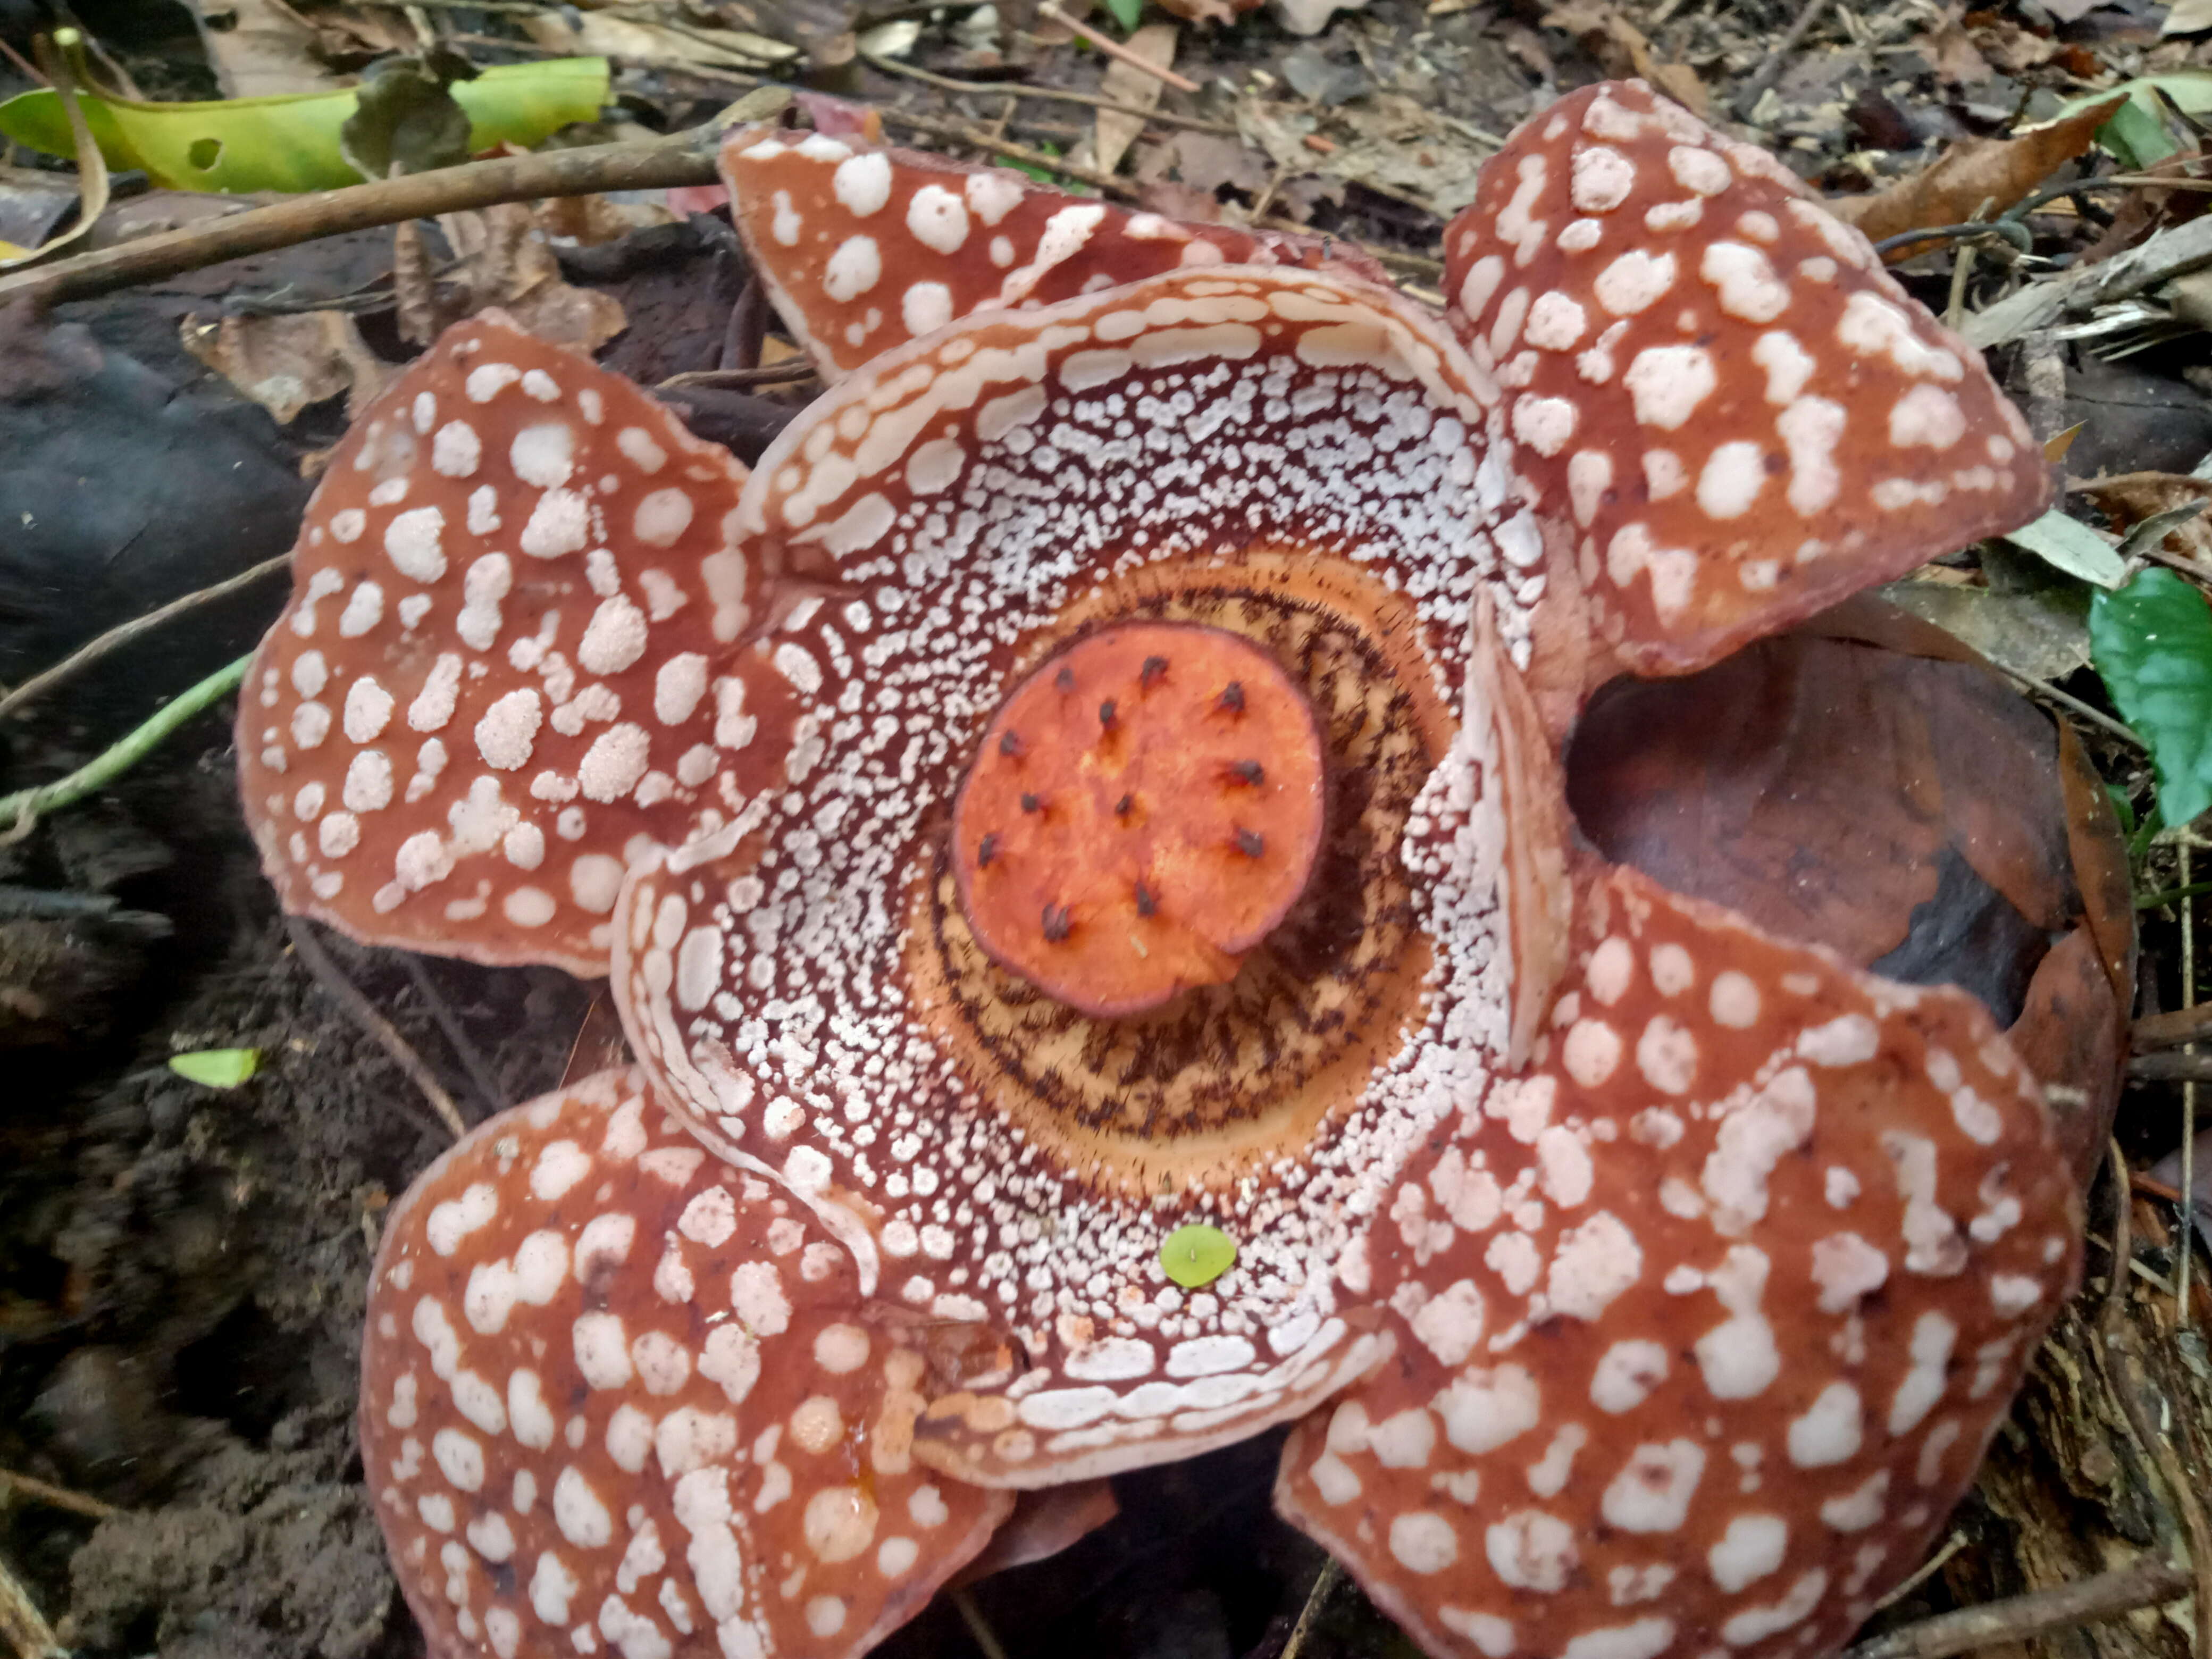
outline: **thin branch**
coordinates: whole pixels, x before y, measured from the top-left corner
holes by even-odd
[[[116,1507],[94,1498],[15,1471],[0,1468],[0,1504],[17,1496],[98,1521],[123,1512]]]
[[[2146,740],[2127,726],[2069,694],[2044,682],[1997,665],[2002,672],[2034,696],[2047,698],[2080,718],[2139,750],[2148,751],[2149,746]]]
[[[715,149],[721,129],[732,122],[768,118],[790,102],[788,88],[767,88],[744,99],[707,125],[657,139],[503,157],[297,197],[277,204],[137,239],[0,279],[0,301],[25,295],[45,305],[82,298],[343,233],[519,200],[715,183]]]
[[[1846,1650],[1841,1659],[1942,1659],[1983,1647],[2014,1644],[2160,1604],[2188,1593],[2191,1577],[2185,1570],[2155,1556],[2146,1556],[2127,1567],[2057,1587],[1941,1614],[1905,1626]]]
[[[1190,94],[1201,91],[1200,84],[1149,61],[1063,11],[1053,0],[1041,0],[1036,14],[1062,26],[1105,55],[1157,79],[1170,87]]]
[[[378,1042],[413,1083],[441,1124],[456,1140],[465,1135],[468,1128],[453,1099],[403,1035],[369,1001],[345,975],[301,917],[287,915],[285,929],[297,955],[311,976],[362,1030]]]
[[[0,1638],[21,1659],[48,1659],[64,1652],[55,1632],[4,1559],[0,1557]]]
[[[22,840],[43,813],[67,806],[95,793],[140,762],[174,731],[241,684],[250,658],[242,656],[175,697],[132,732],[85,765],[57,781],[0,796],[0,845]]]
[[[987,1659],[1009,1659],[1006,1650],[968,1589],[964,1585],[952,1588],[947,1594],[972,1638]]]
[[[2130,1046],[2138,1054],[2149,1049],[2179,1047],[2193,1042],[2212,1040],[2212,1005],[2201,1005],[2166,1012],[2142,1016],[2133,1023],[2130,1034]]]
[[[259,563],[222,582],[185,595],[144,615],[121,624],[94,638],[58,664],[33,677],[0,699],[0,719],[12,715],[32,701],[131,641],[170,620],[208,603],[230,595],[289,565],[289,552]]]
[[[1232,125],[1158,109],[1149,110],[1098,94],[1073,90],[1043,88],[1017,82],[994,83],[961,81],[897,62],[863,50],[858,55],[877,70],[954,93],[1064,102],[1121,113],[1152,122],[1219,136],[1237,137],[1237,129]]]
[[[445,996],[430,977],[421,955],[410,951],[401,953],[407,971],[418,994],[469,1076],[488,1115],[498,1114],[507,1104],[497,1079]]]
[[[1086,184],[1101,190],[1133,199],[1138,193],[1134,183],[1071,163],[1066,160],[997,137],[970,124],[930,116],[903,109],[886,107],[879,112],[885,121],[907,125],[923,132],[953,140],[1019,163]]]
[[[1297,1619],[1289,1634],[1279,1659],[1297,1659],[1322,1609],[1346,1577],[1342,1568],[1334,1557],[1325,1557],[1320,1571],[1316,1574]]]

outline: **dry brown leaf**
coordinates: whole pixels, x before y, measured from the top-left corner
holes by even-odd
[[[566,16],[549,10],[521,18],[522,27],[536,43],[571,54],[604,56],[645,64],[690,69],[715,68],[756,71],[797,58],[798,50],[784,43],[741,31],[679,28],[661,23],[613,17],[601,12],[569,12]]]
[[[369,351],[349,313],[327,310],[297,314],[225,317],[214,323],[191,314],[179,326],[180,343],[197,360],[229,381],[241,394],[268,410],[279,424],[289,424],[307,406],[344,392],[349,421],[376,395],[393,370]]]
[[[634,230],[676,222],[678,216],[668,208],[650,203],[622,203],[604,195],[550,198],[537,204],[536,222],[550,235],[569,239],[591,246],[615,240]]]
[[[556,258],[529,205],[507,203],[477,211],[443,215],[438,222],[462,264],[456,275],[467,293],[464,316],[495,305],[507,311],[520,327],[548,341],[592,353],[628,325],[623,307],[610,295],[571,286],[561,276]]]
[[[320,59],[317,29],[283,0],[201,0],[196,9],[203,42],[222,95],[234,99],[325,91],[340,83]]]
[[[1647,36],[1613,6],[1600,0],[1569,0],[1546,10],[1543,23],[1576,34],[1600,61],[1609,76],[1641,77],[1702,118],[1710,112],[1706,89],[1694,70],[1686,64],[1662,61],[1656,56]]]
[[[2069,479],[2069,490],[2091,496],[2112,523],[2112,528],[2123,532],[2161,513],[2212,500],[2212,482],[2182,474],[2144,471],[2084,480]],[[2205,513],[2168,531],[2162,543],[2164,551],[2196,567],[2206,580],[2212,580],[2212,507]]]
[[[1141,117],[1102,109],[1097,112],[1090,147],[1092,153],[1087,164],[1105,173],[1113,173],[1146,124]],[[1148,110],[1156,106],[1164,88],[1161,79],[1133,64],[1117,60],[1109,63],[1103,77],[1101,93],[1122,103]],[[1176,23],[1155,23],[1139,27],[1124,44],[1131,53],[1158,70],[1171,69],[1181,31]]]
[[[1955,9],[1918,44],[1933,64],[1939,81],[1948,85],[1972,85],[1989,79],[1993,72],[1960,20],[1960,12]]]
[[[2118,95],[2092,107],[2004,138],[1972,138],[1952,144],[1929,167],[1872,195],[1834,199],[1826,205],[1875,242],[1915,229],[1966,222],[1985,206],[1993,214],[2018,204],[2061,166],[2087,152],[2098,129],[2123,99]],[[1929,246],[1922,242],[1892,250],[1887,257],[1894,263]]]

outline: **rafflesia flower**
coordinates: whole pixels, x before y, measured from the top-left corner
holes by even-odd
[[[1277,1497],[1431,1653],[1606,1659],[1829,1653],[1905,1572],[1965,1486],[2077,1262],[2078,1206],[2034,1086],[1972,997],[1882,981],[1597,858],[1571,831],[1558,756],[1587,692],[1617,672],[1680,672],[2043,506],[2042,459],[1989,378],[1782,169],[1632,84],[1577,93],[1516,133],[1449,235],[1447,313],[1412,305],[1323,246],[1130,214],[987,172],[817,134],[746,129],[724,151],[737,223],[789,326],[833,382],[747,475],[618,380],[486,316],[454,329],[382,398],[335,456],[300,544],[297,594],[249,679],[240,732],[248,809],[286,900],[360,936],[489,959],[606,969],[639,1064],[504,1115],[445,1155],[392,1216],[373,1285],[362,1419],[365,1471],[410,1601],[436,1654],[852,1654],[914,1611],[1008,1513],[1011,1494],[1179,1457],[1293,1421]]]

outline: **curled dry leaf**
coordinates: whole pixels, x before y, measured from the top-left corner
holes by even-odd
[[[1972,138],[1952,144],[1928,167],[1871,195],[1831,200],[1829,210],[1875,242],[1915,229],[1967,222],[1979,213],[2002,213],[2023,199],[2060,166],[2084,154],[2094,142],[2096,131],[2124,100],[2117,97],[2004,138]],[[1892,249],[1887,257],[1893,263],[1933,246],[1924,241]]]
[[[2048,720],[1990,674],[1934,630],[1892,614],[1881,635],[1916,653],[1816,634],[1831,622],[1753,645],[1702,673],[1671,681],[1618,681],[1598,696],[1577,735],[1569,771],[1570,798],[1583,829],[1605,853],[1687,894],[1731,908],[1774,932],[1826,945],[1855,965],[1907,983],[1957,983],[1978,995],[2047,1088],[2069,1155],[2085,1173],[2101,1151],[2118,1090],[2118,1060],[2132,996],[2132,924],[2120,834],[2092,774]]]
[[[380,391],[392,371],[368,347],[350,314],[327,310],[297,314],[224,317],[215,323],[189,315],[179,327],[180,342],[189,353],[272,416],[280,425],[290,423],[306,407],[344,392],[350,422]]]
[[[444,214],[438,222],[462,264],[455,275],[462,284],[465,300],[458,315],[465,318],[496,307],[525,331],[556,344],[592,353],[628,325],[622,306],[610,295],[572,286],[561,275],[555,255],[530,206],[504,203],[481,210]]]
[[[2069,480],[2069,489],[2091,496],[2118,531],[2128,531],[2160,514],[2212,501],[2212,482],[2183,474],[2147,471],[2086,480]],[[2195,564],[2200,575],[2212,576],[2212,526],[2202,514],[2169,528],[2161,541],[2162,550]]]

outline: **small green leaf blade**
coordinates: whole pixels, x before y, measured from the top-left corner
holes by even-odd
[[[1174,1230],[1163,1243],[1159,1255],[1163,1268],[1171,1280],[1187,1289],[1198,1289],[1220,1278],[1234,1263],[1237,1254],[1235,1241],[1219,1229],[1205,1224],[1188,1224]]]
[[[2060,571],[2106,589],[2118,588],[2126,579],[2128,567],[2115,548],[2096,532],[2053,507],[2037,519],[2007,533],[2003,538],[2045,560]]]
[[[222,193],[267,191],[297,192],[359,184],[362,177],[342,155],[339,131],[358,106],[356,90],[191,103],[147,103],[83,96],[79,101],[111,169],[142,169],[162,187]],[[608,94],[608,60],[592,57],[490,67],[450,89],[470,120],[469,149],[478,151],[502,142],[533,146],[564,125],[596,117]],[[65,156],[72,153],[66,122],[54,93],[42,88],[0,103],[0,136],[46,153]]]
[[[2212,806],[2212,605],[2201,591],[2173,572],[2154,568],[2141,572],[2123,589],[2094,595],[2089,621],[2093,661],[2124,719],[2149,744],[2157,773],[2160,814],[2169,826],[2189,823]]]
[[[262,1060],[262,1051],[255,1048],[199,1050],[173,1055],[167,1062],[172,1071],[192,1082],[214,1089],[237,1088],[258,1073]]]
[[[1144,0],[1107,0],[1108,9],[1126,33],[1134,32],[1143,15]]]

